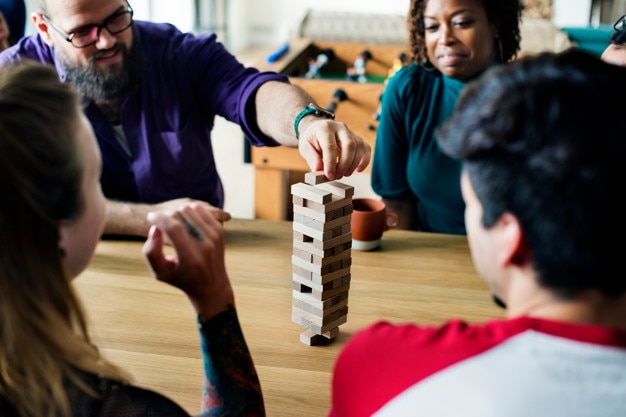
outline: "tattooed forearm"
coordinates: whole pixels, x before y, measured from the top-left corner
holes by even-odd
[[[204,379],[202,409],[202,416],[265,416],[264,404],[260,384],[256,370],[242,332],[236,311],[234,307],[200,324],[201,343],[204,367]]]

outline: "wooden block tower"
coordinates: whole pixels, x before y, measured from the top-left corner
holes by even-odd
[[[352,238],[350,226],[354,188],[337,181],[328,181],[322,171],[305,173],[305,183],[292,184],[291,191],[293,198],[293,223],[292,286],[293,292],[292,321],[307,328],[300,336],[300,342],[310,345],[335,338],[338,334],[340,325],[347,321],[348,303],[348,292],[350,285],[351,250]]]

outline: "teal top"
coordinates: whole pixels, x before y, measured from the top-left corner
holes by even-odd
[[[447,77],[435,69],[426,70],[418,64],[411,64],[402,68],[389,80],[383,96],[372,169],[371,182],[374,192],[386,199],[416,203],[419,230],[438,233],[465,234],[464,215],[464,205],[460,189],[461,163],[443,154],[435,139],[435,130],[453,111],[460,93],[467,82]]]

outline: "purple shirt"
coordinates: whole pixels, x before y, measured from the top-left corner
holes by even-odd
[[[277,142],[261,133],[257,125],[254,110],[254,93],[264,83],[272,80],[287,81],[286,76],[244,67],[218,42],[214,34],[200,35],[184,34],[171,25],[134,21],[134,41],[142,53],[143,67],[140,84],[124,101],[121,111],[122,127],[130,148],[131,156],[126,153],[116,138],[113,128],[95,105],[89,104],[85,109],[99,143],[103,159],[102,188],[107,198],[126,201],[154,203],[176,198],[187,197],[206,201],[221,208],[224,202],[223,189],[216,167],[211,142],[211,134],[216,114],[240,125],[245,136],[253,146],[278,146]],[[56,59],[53,51],[37,34],[23,39],[16,45],[0,53],[0,64],[26,58],[55,65],[61,81],[65,81],[66,76]],[[239,140],[239,138],[224,138],[224,140]]]

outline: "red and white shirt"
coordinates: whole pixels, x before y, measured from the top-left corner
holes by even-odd
[[[558,322],[526,317],[493,321],[484,324],[468,324],[458,320],[451,321],[440,327],[421,327],[414,325],[397,325],[381,322],[359,332],[350,340],[337,359],[333,376],[331,417],[390,416],[491,417],[626,416],[626,331],[605,327]]]

